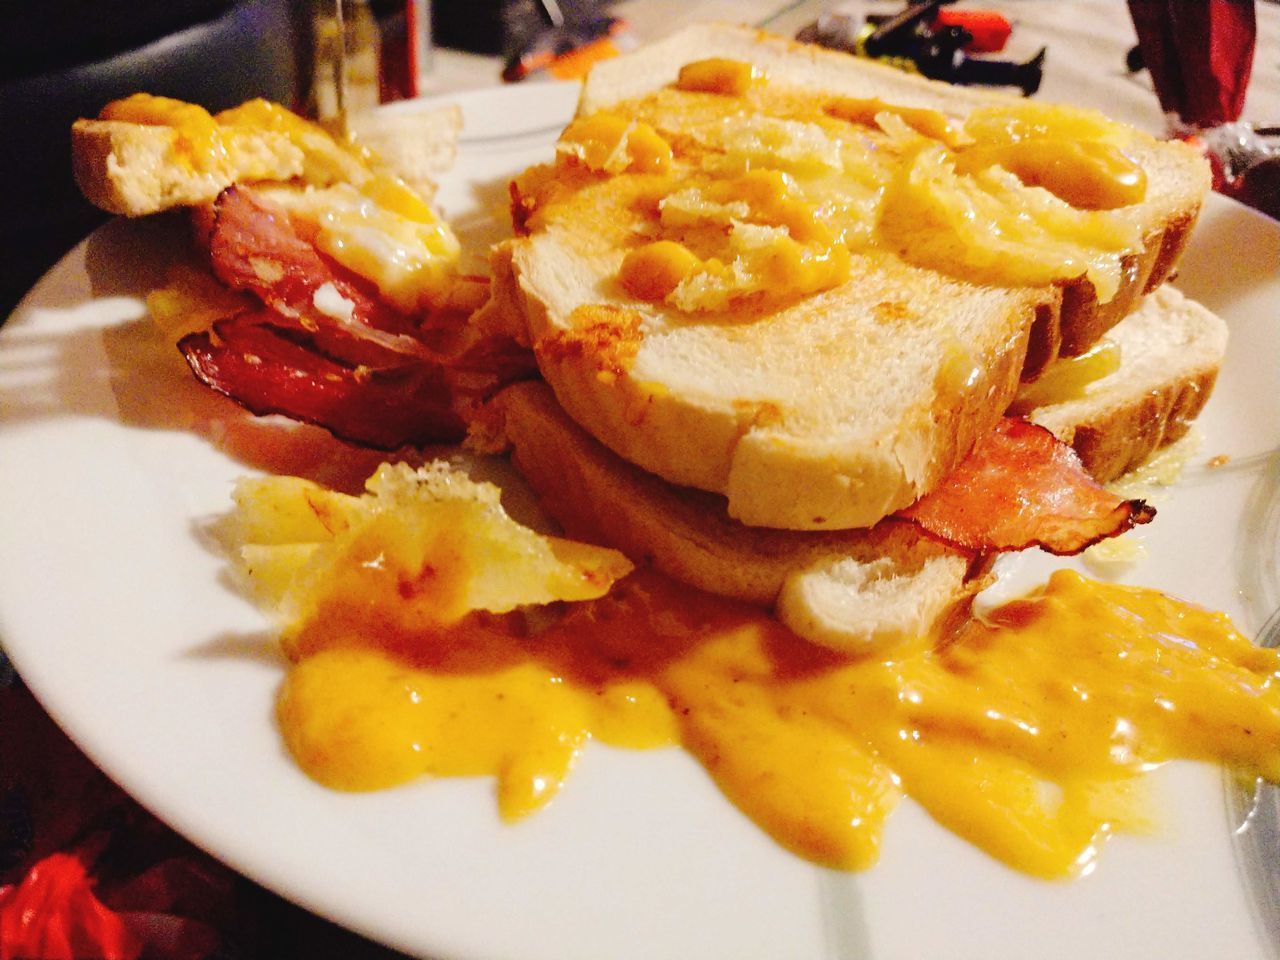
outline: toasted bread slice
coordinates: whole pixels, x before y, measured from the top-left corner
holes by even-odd
[[[777,604],[780,617],[801,635],[843,650],[887,647],[907,637],[926,637],[938,621],[977,590],[971,559],[921,535],[914,525],[888,517],[871,529],[811,533],[744,526],[726,515],[723,498],[691,488],[673,486],[621,459],[583,431],[560,407],[546,384],[530,382],[507,388],[496,401],[516,467],[533,487],[545,509],[575,538],[614,545],[636,561],[651,564],[676,579],[709,592],[765,606]]]
[[[248,123],[219,124],[215,145],[201,140],[177,124],[131,122],[122,120],[80,119],[72,126],[72,159],[75,178],[86,199],[108,212],[131,217],[145,216],[176,207],[194,207],[212,202],[222,190],[235,183],[298,181],[323,187],[336,182],[359,182],[370,170],[401,177],[428,200],[435,189],[431,177],[451,165],[462,120],[460,110],[452,105],[428,110],[384,112],[353,118],[354,143],[366,152],[346,148],[318,125],[298,123],[256,126]],[[225,119],[236,111],[227,111],[211,120]]]
[[[980,434],[990,430],[1014,397],[1035,314],[1053,309],[1045,292],[965,285],[885,257],[857,257],[850,283],[730,327],[643,312],[595,282],[613,272],[600,261],[575,254],[571,237],[545,233],[512,253],[522,305],[540,369],[571,416],[622,457],[674,483],[725,494],[731,516],[749,525],[802,530],[864,528],[919,498],[962,459]]]
[[[1072,445],[1091,474],[1102,483],[1110,482],[1140,465],[1158,449],[1182,438],[1203,408],[1213,388],[1226,347],[1228,332],[1225,323],[1209,310],[1166,285],[1145,298],[1139,309],[1109,331],[1106,337],[1120,346],[1121,364],[1117,371],[1090,383],[1080,396],[1037,408],[1027,417]]]
[[[577,112],[592,113],[644,95],[676,80],[681,65],[712,56],[751,62],[768,75],[834,95],[882,99],[885,103],[936,110],[956,120],[976,109],[1022,101],[1000,90],[940,83],[871,61],[784,39],[747,27],[705,23],[692,26],[656,44],[646,46],[623,58],[598,64],[587,77]],[[1144,244],[1124,257],[1121,285],[1115,295],[1101,304],[1088,280],[1062,281],[1063,301],[1057,324],[1037,330],[1028,351],[1031,377],[1059,354],[1072,357],[1088,349],[1105,331],[1130,313],[1144,293],[1151,292],[1168,280],[1189,239],[1211,181],[1208,163],[1192,148],[1179,142],[1161,142],[1142,136],[1125,148],[1146,172],[1151,186],[1145,199],[1127,212],[1143,229]]]
[[[748,527],[728,517],[723,497],[666,483],[610,452],[567,416],[544,383],[525,383],[508,388],[494,401],[513,460],[548,510],[572,536],[616,547],[638,562],[650,563],[679,580],[709,592],[775,608],[782,621],[805,638],[845,651],[879,649],[929,634],[983,585],[982,565],[921,534],[914,525],[890,517],[866,530],[803,532]],[[1121,465],[1133,467],[1159,446],[1177,439],[1208,396],[1225,348],[1226,325],[1205,308],[1164,287],[1112,331],[1122,351],[1121,369],[1090,384],[1080,396],[1036,409],[1030,416],[1076,448],[1101,480],[1113,479]]]
[[[563,408],[580,424],[623,458],[676,484],[723,494],[731,516],[749,525],[798,530],[865,528],[929,491],[1003,414],[1020,378],[1033,378],[1060,353],[1081,352],[1170,269],[1209,184],[1203,163],[1188,148],[1139,138],[1134,149],[1152,187],[1122,218],[1137,240],[1120,255],[1119,287],[1102,310],[1092,282],[1080,279],[1030,289],[971,282],[905,262],[891,250],[854,252],[847,278],[834,287],[789,302],[742,306],[711,317],[634,297],[617,280],[626,252],[636,246],[637,210],[652,201],[640,176],[619,188],[594,180],[551,183],[537,173],[516,181],[512,195],[517,226],[530,232],[494,257],[495,305],[485,314],[525,337]],[[844,56],[737,28],[698,27],[623,59],[596,67],[584,90],[582,112],[610,108],[664,87],[685,63],[713,56],[749,61],[776,83],[834,95],[869,97],[963,114],[974,108],[1008,101],[994,94],[946,87]],[[706,123],[690,132],[677,114],[667,127],[660,106],[644,114],[663,137],[699,141]],[[551,217],[548,198],[567,212]]]
[[[305,154],[283,133],[268,131],[233,138],[236,145],[227,164],[203,169],[182,161],[185,150],[180,132],[172,127],[143,125],[127,122],[84,119],[75,122],[72,129],[72,159],[74,176],[83,195],[96,206],[110,213],[132,217],[144,216],[176,207],[195,206],[213,201],[221,191],[236,182],[285,181],[303,175]]]

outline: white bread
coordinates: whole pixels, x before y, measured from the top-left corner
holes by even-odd
[[[774,608],[782,621],[806,639],[843,651],[880,650],[933,633],[983,585],[984,566],[922,535],[914,525],[890,518],[866,530],[803,532],[748,527],[728,517],[723,497],[666,483],[610,452],[565,414],[546,385],[528,382],[508,388],[494,401],[500,432],[511,447],[512,459],[550,512],[570,535],[616,547],[639,563],[650,563],[678,580],[710,592]],[[1225,347],[1226,329],[1221,319],[1167,287],[1149,298],[1111,333],[1121,346],[1122,368],[1090,385],[1083,397],[1039,408],[1030,415],[1069,443],[1076,440],[1087,463],[1094,450],[1109,451],[1100,462],[1104,473],[1120,462],[1135,466],[1158,446],[1176,439],[1207,396]],[[1155,398],[1195,397],[1195,401],[1153,402]]]
[[[452,163],[461,122],[461,111],[453,105],[427,110],[405,110],[373,113],[351,118],[355,144],[368,150],[363,157],[345,147],[318,126],[302,134],[238,126],[223,128],[221,135],[227,151],[223,161],[211,164],[191,163],[189,146],[180,131],[171,126],[96,119],[79,119],[72,126],[72,160],[74,177],[86,199],[108,212],[131,217],[145,216],[176,207],[193,207],[211,203],[223,189],[235,183],[298,181],[323,187],[336,182],[357,182],[371,170],[401,177],[428,200],[434,191],[433,177]]]
[[[878,98],[889,103],[935,109],[956,120],[981,107],[1020,102],[1021,98],[988,88],[940,83],[881,64],[791,41],[750,28],[703,22],[685,29],[659,43],[646,46],[620,59],[600,63],[587,76],[578,107],[579,114],[590,113],[642,95],[675,80],[681,64],[712,56],[745,60],[794,84],[861,98]],[[1085,281],[1059,282],[1063,295],[1060,315],[1033,332],[1025,378],[1030,379],[1060,353],[1071,357],[1086,351],[1105,331],[1133,311],[1143,294],[1153,291],[1169,279],[1189,239],[1211,181],[1208,163],[1192,148],[1179,142],[1141,140],[1130,147],[1152,184],[1145,200],[1128,212],[1144,228],[1144,245],[1124,259],[1124,279],[1115,297],[1100,305],[1091,284]]]
[[[236,148],[231,154],[233,161],[216,169],[200,170],[178,160],[183,152],[180,133],[171,127],[140,125],[124,121],[77,120],[72,129],[72,159],[74,176],[83,195],[96,206],[110,213],[132,217],[143,216],[177,207],[195,206],[212,202],[220,192],[235,182],[284,181],[303,175],[305,155],[285,134],[268,131],[235,137]]]
[[[547,233],[512,252],[521,302],[540,369],[571,416],[622,457],[674,483],[725,494],[731,515],[749,525],[805,530],[863,528],[918,499],[962,459],[978,436],[993,426],[1015,395],[1031,325],[1048,300],[1044,292],[964,285],[886,257],[856,257],[852,282],[728,330],[720,323],[683,322],[662,313],[642,313],[598,283],[615,271],[572,252],[573,239]]]
[[[493,259],[495,302],[479,319],[522,335],[533,346],[543,373],[569,415],[622,457],[670,481],[725,495],[730,515],[750,525],[802,530],[863,528],[920,497],[954,466],[1005,410],[1019,377],[1033,377],[1059,354],[1084,350],[1170,270],[1209,184],[1203,163],[1184,147],[1150,142],[1139,151],[1153,188],[1130,212],[1148,242],[1127,254],[1121,292],[1100,310],[1091,284],[1082,280],[1034,290],[969,285],[881,254],[855,255],[849,282],[779,310],[714,323],[631,298],[614,281],[622,255],[607,207],[577,224],[551,224],[499,251]],[[1003,100],[1000,94],[938,85],[894,70],[739,28],[700,26],[593,70],[584,89],[580,110],[590,112],[670,83],[683,63],[712,56],[750,61],[780,82],[958,113]],[[517,227],[530,209],[517,180],[514,197]]]
[[[936,623],[969,595],[971,560],[925,537],[911,524],[890,518],[870,529],[811,533],[744,526],[726,516],[723,498],[686,487],[676,487],[624,461],[588,435],[566,415],[544,383],[529,382],[508,387],[495,402],[515,466],[534,489],[545,509],[575,538],[612,544],[637,562],[650,563],[676,579],[700,589],[763,606],[778,604],[779,617],[800,635],[834,647],[864,649],[898,642],[905,636],[926,636]],[[858,583],[857,590],[845,590],[837,581]]]
[[[1105,484],[1138,466],[1158,449],[1181,438],[1207,402],[1224,355],[1228,334],[1226,324],[1209,310],[1166,285],[1145,298],[1139,309],[1109,331],[1106,337],[1119,345],[1122,365],[1114,373],[1090,383],[1081,397],[1034,409],[1027,418],[1045,427],[1076,450],[1090,474]]]

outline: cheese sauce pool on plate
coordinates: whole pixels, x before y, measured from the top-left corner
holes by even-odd
[[[1253,646],[1225,618],[1150,590],[1098,583],[1068,571],[1056,572],[1040,593],[995,610],[988,624],[971,620],[935,649],[893,663],[847,659],[803,642],[761,611],[700,593],[643,570],[618,583],[603,599],[569,605],[542,624],[522,616],[475,613],[429,634],[370,628],[360,602],[335,603],[286,640],[292,665],[278,701],[278,715],[287,746],[308,774],[332,788],[379,789],[422,776],[494,775],[501,815],[516,820],[553,798],[588,740],[637,749],[679,744],[699,760],[729,799],[784,847],[816,863],[853,870],[874,864],[886,818],[905,793],[943,825],[1018,870],[1046,878],[1076,875],[1091,863],[1100,840],[1113,830],[1142,830],[1147,817],[1130,788],[1151,765],[1176,757],[1220,762],[1247,774],[1280,781],[1280,654]]]

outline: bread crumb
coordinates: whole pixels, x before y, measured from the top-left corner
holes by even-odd
[[[1206,466],[1211,469],[1219,468],[1226,465],[1231,459],[1229,455],[1223,454],[1219,454],[1209,459]]]

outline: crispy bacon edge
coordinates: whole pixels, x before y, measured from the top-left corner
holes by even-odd
[[[927,534],[956,548],[975,553],[1010,552],[1036,546],[1058,555],[1073,555],[1100,541],[1115,536],[1154,519],[1155,509],[1140,499],[1126,500],[1106,490],[1088,474],[1075,451],[1046,429],[1019,418],[1005,417],[942,482],[936,489],[897,515],[916,523]]]
[[[278,326],[273,310],[243,312],[215,323],[212,331],[186,335],[178,345],[194,374],[205,384],[259,416],[277,414],[323,427],[340,439],[381,450],[439,442],[456,442],[465,435],[465,424],[453,409],[444,369],[434,364],[411,364],[375,370],[345,365],[294,339],[288,329]]]

